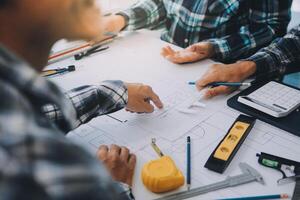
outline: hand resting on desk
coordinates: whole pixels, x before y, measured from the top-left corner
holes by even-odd
[[[212,65],[208,71],[196,82],[196,86],[198,90],[202,90],[203,89],[210,83],[217,82],[241,82],[243,81],[255,73],[256,69],[256,65],[254,62],[242,61],[244,62],[240,62],[233,64],[226,65],[224,64],[218,64]],[[205,91],[204,96],[206,98],[211,98],[218,95],[231,93],[236,88],[232,87],[224,86],[219,86],[217,87],[209,88]]]
[[[211,58],[214,54],[213,45],[207,42],[199,42],[201,43],[194,44],[182,50],[177,51],[173,50],[170,46],[164,47],[161,52],[161,55],[170,61],[178,64],[189,63],[199,61],[207,58]]]

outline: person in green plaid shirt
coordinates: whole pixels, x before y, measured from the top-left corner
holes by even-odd
[[[211,58],[225,62],[229,62],[249,56],[261,48],[267,45],[274,39],[285,34],[290,20],[290,11],[292,0],[141,0],[128,9],[105,18],[106,27],[106,31],[115,32],[122,30],[135,30],[143,28],[155,28],[160,24],[164,24],[164,29],[161,35],[161,39],[187,49],[176,51],[169,47],[163,48],[162,55],[174,63],[184,63],[193,62],[207,58]]]
[[[255,54],[250,57],[233,64],[226,65],[224,64],[215,64],[197,81],[196,85],[199,90],[203,89],[207,84],[214,82],[240,82],[250,77],[256,78],[256,80],[264,80],[273,79],[281,76],[288,73],[296,72],[300,72],[299,62],[300,64],[300,24],[298,26],[292,29],[288,34],[283,37],[278,38],[273,41],[270,45],[262,49]],[[233,88],[224,86],[218,86],[220,87],[211,88],[206,91],[205,95],[208,99],[218,95],[230,93]]]

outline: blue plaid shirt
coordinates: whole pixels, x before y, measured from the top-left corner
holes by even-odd
[[[40,199],[72,200],[117,199],[129,199],[128,194],[120,184],[113,181],[108,174],[104,166],[92,155],[77,145],[67,140],[64,134],[83,123],[87,123],[92,117],[122,109],[127,102],[127,89],[121,81],[104,82],[98,86],[84,86],[73,90],[67,93],[69,99],[65,98],[65,94],[61,93],[57,86],[37,74],[32,68],[0,46],[0,94],[1,98],[0,111],[0,188],[1,200]]]
[[[249,58],[245,59],[246,60],[255,62],[257,66],[256,76],[259,78],[279,76],[289,72],[300,71],[299,62],[300,64],[300,25],[290,31],[287,35],[282,38],[276,38],[271,45],[267,47],[262,49],[254,55]]]
[[[290,9],[292,0],[141,0],[130,8],[117,14],[123,15],[127,20],[127,30],[134,30],[142,28],[154,28],[160,23],[165,23],[165,29],[160,37],[166,41],[177,45],[181,47],[186,47],[192,44],[202,41],[208,41],[213,44],[216,52],[215,58],[220,61],[229,61],[244,57],[249,56],[262,47],[268,45],[273,39],[286,33],[287,27],[290,20]]]

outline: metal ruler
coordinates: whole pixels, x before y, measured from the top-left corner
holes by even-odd
[[[243,173],[239,175],[230,177],[231,176],[228,177],[223,181],[204,186],[192,189],[188,191],[185,191],[173,194],[161,198],[155,199],[158,200],[180,200],[189,198],[203,194],[214,191],[222,189],[236,186],[252,182],[258,182],[263,184],[264,183],[263,178],[260,173],[246,163],[240,163],[239,166],[241,170]]]

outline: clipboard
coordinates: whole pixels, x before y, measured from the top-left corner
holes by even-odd
[[[228,106],[241,112],[254,117],[262,121],[274,126],[291,133],[297,136],[300,136],[300,107],[296,109],[291,113],[287,116],[280,118],[276,118],[246,105],[239,102],[238,101],[238,97],[240,96],[244,96],[249,94],[256,90],[265,84],[269,82],[270,81],[267,81],[263,82],[257,83],[242,91],[238,94],[230,98],[227,102]],[[300,91],[300,89],[289,85],[288,86],[296,89]],[[279,83],[286,85],[288,85],[281,82]]]

